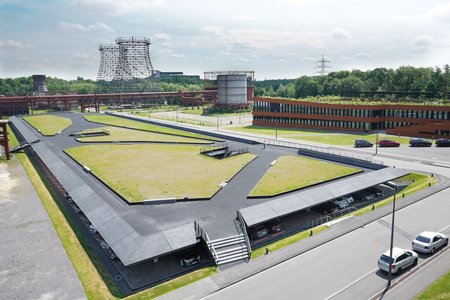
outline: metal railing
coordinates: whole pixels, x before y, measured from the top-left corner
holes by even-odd
[[[350,214],[355,211],[357,210],[357,208],[352,206],[353,207],[348,207],[341,210],[339,210],[327,215],[328,216],[334,220],[340,217],[345,215]]]
[[[359,160],[382,165],[384,162],[374,160],[372,156],[364,155],[357,154],[352,152],[338,150],[320,146],[310,145],[289,141],[277,140],[272,139],[268,139],[264,141],[268,144],[279,146],[294,148],[315,152],[328,154],[331,155],[345,157],[357,160]]]
[[[197,235],[201,237],[205,242],[217,266],[218,262],[218,258],[217,253],[208,235],[204,229],[199,225],[197,221],[194,221],[195,230]]]
[[[247,231],[245,227],[245,224],[242,216],[238,210],[237,214],[244,237],[247,248],[247,249],[249,260],[251,259],[251,246]]]

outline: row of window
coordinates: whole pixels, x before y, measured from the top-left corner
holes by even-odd
[[[379,122],[377,123],[363,122],[343,121],[327,120],[303,119],[299,118],[274,117],[260,116],[253,116],[253,120],[256,121],[269,123],[288,124],[295,124],[313,126],[319,127],[344,128],[348,128],[358,130],[366,130],[387,129],[405,126],[412,125],[412,123],[404,122]]]
[[[278,103],[259,101],[254,101],[254,111],[259,112],[274,112],[296,114],[321,115],[336,116],[364,117],[369,118],[378,117],[376,116],[385,117],[419,118],[433,119],[450,120],[450,111],[432,111],[410,110],[386,109],[376,109],[372,110],[364,109],[347,109],[327,108],[310,106]]]

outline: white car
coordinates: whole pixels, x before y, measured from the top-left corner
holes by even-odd
[[[353,202],[354,202],[354,198],[351,196],[346,196],[342,197],[342,199],[347,201],[348,203],[349,204]]]
[[[345,199],[342,198],[336,199],[331,202],[339,206],[339,208],[343,209],[344,208],[348,207],[349,206],[349,202]]]
[[[412,249],[424,253],[429,253],[434,254],[435,250],[441,247],[448,245],[449,238],[445,235],[441,233],[437,232],[432,232],[427,231],[423,232],[413,240],[412,245]]]
[[[397,273],[401,273],[404,269],[412,265],[416,265],[418,261],[418,254],[411,250],[407,250],[395,247],[394,246],[392,253],[392,267],[391,271],[393,274]],[[390,249],[383,254],[381,256],[378,261],[378,267],[385,272],[389,272],[389,263],[391,259],[390,256]]]

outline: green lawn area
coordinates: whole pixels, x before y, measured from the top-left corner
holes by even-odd
[[[278,137],[327,144],[331,145],[346,146],[354,145],[354,139],[365,139],[375,143],[376,139],[376,134],[371,134],[363,133],[359,134],[351,133],[344,133],[329,131],[302,129],[256,126],[251,125],[249,126],[239,126],[226,128],[230,130],[246,133],[265,135],[275,138],[275,131],[277,131]],[[379,134],[379,140],[384,139],[391,139],[399,142],[403,144],[408,144],[409,138],[407,137]]]
[[[174,129],[167,127],[155,125],[148,123],[131,120],[119,117],[101,114],[89,114],[84,116],[85,119],[91,122],[99,123],[108,125],[117,126],[125,126],[131,128],[149,131],[159,133],[176,135],[195,138],[205,139],[213,141],[222,141],[222,140],[207,136],[186,131]]]
[[[449,271],[434,282],[423,291],[421,293],[414,297],[414,300],[426,300],[431,299],[435,300],[440,299],[450,299],[450,271]]]
[[[309,186],[321,182],[338,178],[355,173],[360,172],[360,169],[341,165],[333,163],[321,161],[296,155],[288,155],[279,157],[274,166],[271,166],[248,196],[260,197],[261,196],[273,196],[285,192]]]
[[[260,248],[254,249],[251,254],[251,259],[254,259],[265,254],[265,248],[267,247],[268,248],[270,252],[272,252],[296,242],[304,239],[310,236],[310,230],[312,230],[314,235],[328,229],[330,227],[326,225],[322,225],[311,229],[309,229],[295,234],[279,240],[269,244]]]
[[[189,198],[209,198],[220,189],[220,184],[234,176],[237,172],[257,156],[247,153],[220,160],[200,154],[198,146],[153,144],[137,144],[131,145],[105,144],[103,145],[89,145],[67,149],[66,152],[82,164],[88,167],[99,177],[130,202],[140,202],[147,199],[174,198],[178,199]]]
[[[82,142],[131,142],[135,141],[142,142],[161,142],[182,143],[186,143],[209,144],[213,142],[202,139],[198,139],[186,137],[164,134],[157,133],[146,131],[127,129],[119,127],[108,126],[106,127],[87,129],[80,132],[82,134],[93,132],[103,131],[103,130],[109,133],[109,135],[100,136],[84,137],[77,138]]]
[[[52,136],[67,128],[72,125],[72,121],[68,118],[51,115],[35,115],[31,116],[27,116],[23,117],[27,122],[35,128],[39,130],[43,135],[48,136]]]

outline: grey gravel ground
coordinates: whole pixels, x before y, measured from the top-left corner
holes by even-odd
[[[0,292],[0,299],[86,299],[85,293],[80,281],[68,257],[39,198],[19,161],[13,160],[7,163],[0,163]]]

